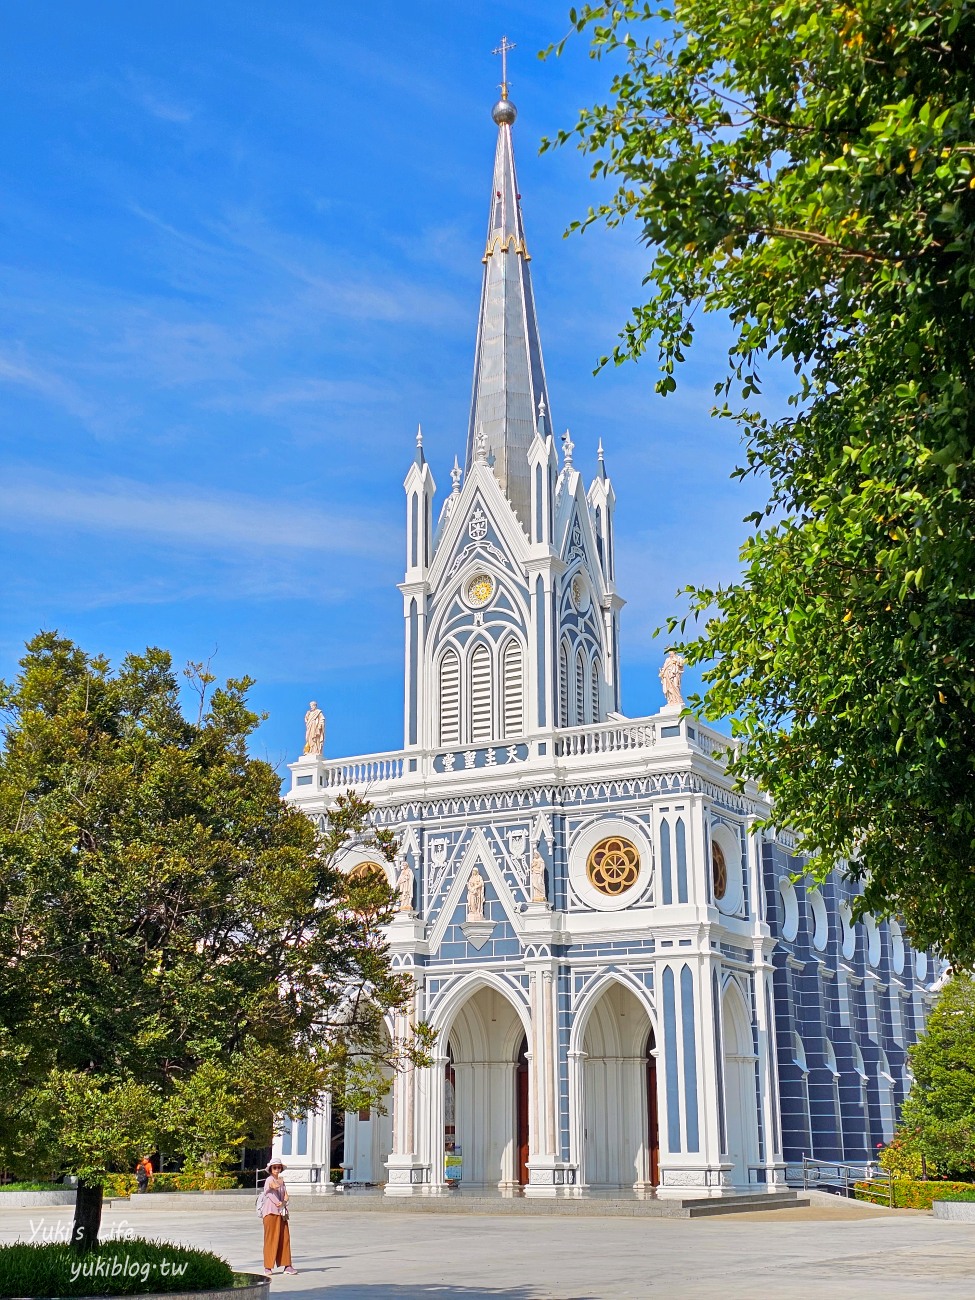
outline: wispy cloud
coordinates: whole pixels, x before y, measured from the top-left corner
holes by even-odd
[[[117,478],[90,480],[28,473],[7,475],[0,487],[0,527],[36,530],[52,527],[181,545],[206,547],[210,552],[255,552],[284,549],[365,558],[388,557],[392,543],[387,532],[368,520],[360,508],[353,514],[296,501],[285,504],[243,494],[196,491]]]
[[[0,354],[0,384],[8,384],[25,388],[87,423],[96,415],[96,408],[77,386],[43,365],[39,365],[22,355]]]
[[[194,110],[169,92],[166,87],[130,70],[127,76],[125,93],[127,98],[141,107],[152,116],[162,121],[178,125],[186,125],[193,120]]]

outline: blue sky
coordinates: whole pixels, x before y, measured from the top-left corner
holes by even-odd
[[[217,674],[255,676],[254,704],[270,713],[253,750],[280,765],[298,755],[308,699],[315,697],[328,714],[327,754],[396,749],[402,741],[403,488],[418,421],[441,495],[455,454],[463,455],[495,131],[490,115],[500,74],[491,52],[504,30],[518,45],[510,63],[517,160],[555,425],[571,428],[577,465],[593,471],[600,436],[618,495],[619,587],[624,598],[623,708],[635,716],[661,704],[654,627],[682,607],[674,592],[686,582],[716,582],[734,574],[743,516],[761,500],[760,488],[729,481],[740,452],[733,426],[709,418],[714,381],[724,374],[725,335],[707,321],[673,397],[655,397],[653,361],[592,375],[639,295],[648,260],[633,229],[562,238],[565,227],[600,196],[574,149],[538,156],[538,139],[574,122],[580,107],[603,94],[610,73],[573,40],[562,59],[539,63],[535,53],[569,28],[564,4],[378,3],[368,6],[214,0],[153,5],[52,3],[7,7],[0,111],[0,677],[11,678],[25,638],[48,626],[111,658],[152,643],[170,648],[178,662],[213,656]]]

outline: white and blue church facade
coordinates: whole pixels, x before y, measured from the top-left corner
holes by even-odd
[[[586,484],[569,438],[555,443],[512,147],[513,106],[505,94],[492,113],[498,128],[465,459],[439,509],[420,437],[406,479],[404,746],[395,752],[339,760],[307,754],[291,765],[290,800],[315,820],[350,786],[366,794],[401,845],[395,868],[350,852],[344,870],[385,870],[402,897],[388,935],[394,966],[414,977],[415,1005],[388,1030],[394,1039],[422,1019],[437,1032],[432,1064],[396,1074],[387,1111],[346,1115],[343,1153],[349,1182],[382,1185],[389,1196],[432,1196],[453,1189],[542,1197],[628,1192],[641,1196],[713,1196],[794,1183],[803,1156],[864,1161],[890,1136],[907,1086],[906,1050],[923,1025],[932,977],[927,954],[911,950],[896,922],[851,921],[855,888],[838,869],[820,889],[798,877],[803,864],[788,833],[755,830],[770,809],[758,789],[735,790],[722,761],[727,740],[670,705],[648,718],[623,716],[619,668],[622,606],[615,575],[614,491],[600,447],[595,476]],[[333,1120],[327,1097],[319,1110],[275,1139],[293,1192],[327,1190]]]

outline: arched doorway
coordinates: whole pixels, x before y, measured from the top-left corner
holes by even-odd
[[[454,1096],[453,1113],[453,1141],[461,1159],[460,1190],[496,1190],[515,1195],[526,1176],[528,1125],[527,1086],[527,1047],[524,1023],[512,1002],[493,986],[481,986],[458,1010],[448,1032],[448,1048]]]
[[[655,1041],[649,1016],[636,995],[616,981],[609,984],[590,1010],[583,1037],[584,1182],[595,1191],[632,1190],[647,1191],[656,1184],[658,1151]]]
[[[342,1158],[339,1162],[348,1166],[347,1178],[350,1183],[373,1185],[384,1185],[387,1180],[386,1164],[392,1149],[392,1087],[383,1100],[383,1107],[364,1107],[358,1111],[345,1111],[341,1124]],[[382,1074],[387,1083],[392,1084],[392,1070],[383,1067]],[[333,1144],[336,1134],[336,1122],[333,1117]]]
[[[724,1036],[724,1074],[727,1126],[727,1159],[732,1165],[730,1175],[736,1186],[745,1187],[750,1183],[750,1166],[756,1163],[758,1154],[757,1113],[755,1069],[756,1061],[749,1018],[744,999],[737,984],[733,980],[727,985],[722,1004],[722,1013]]]

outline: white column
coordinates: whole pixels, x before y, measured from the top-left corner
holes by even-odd
[[[568,1089],[569,1109],[570,1159],[577,1166],[579,1190],[583,1190],[587,1184],[588,1174],[586,1169],[585,1148],[585,1069],[586,1053],[582,1051],[569,1051],[568,1056]]]
[[[560,1157],[558,1124],[559,1066],[557,1035],[557,967],[550,957],[529,965],[529,997],[531,1024],[529,1043],[529,1095],[531,1117],[529,1137],[529,1184],[525,1191],[527,1197],[550,1197],[576,1191],[575,1185],[566,1184],[567,1166]]]
[[[422,1165],[428,1169],[429,1181],[422,1186],[423,1193],[430,1195],[439,1195],[448,1191],[444,1175],[445,1071],[448,1059],[445,1050],[442,1055],[434,1054],[432,1064],[421,1072],[418,1079],[419,1090],[422,1097],[420,1112],[421,1130],[419,1144]]]
[[[387,1179],[384,1191],[387,1196],[405,1196],[419,1194],[424,1186],[424,1163],[418,1151],[417,1136],[418,1129],[417,1114],[420,1098],[417,1083],[417,1068],[407,1063],[394,1076],[391,1102],[392,1106],[392,1149],[386,1161]],[[395,1032],[399,1042],[407,1041],[414,1031],[416,1003],[411,1009],[397,1016]]]

